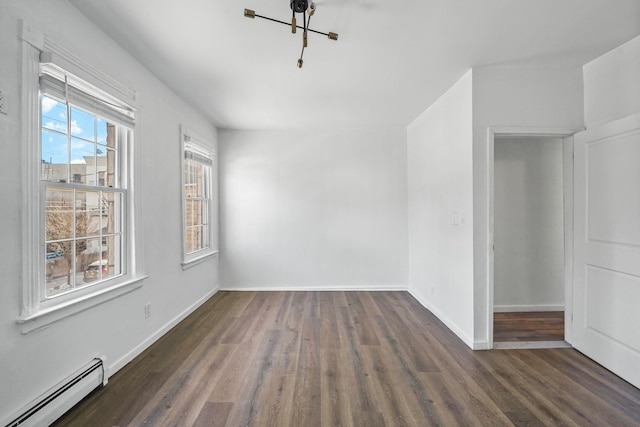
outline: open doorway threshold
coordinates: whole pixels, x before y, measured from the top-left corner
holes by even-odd
[[[547,311],[545,312],[504,312],[494,313],[494,349],[530,349],[553,348],[567,348],[571,346],[564,341],[564,311]]]

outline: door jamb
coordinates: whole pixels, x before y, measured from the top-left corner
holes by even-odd
[[[486,249],[487,253],[487,298],[486,323],[488,349],[493,349],[494,294],[494,181],[495,137],[522,136],[562,138],[563,164],[564,233],[564,269],[565,305],[565,341],[570,344],[572,340],[573,284],[573,135],[584,129],[566,128],[528,127],[487,127],[487,156],[486,160],[487,172],[487,245]]]

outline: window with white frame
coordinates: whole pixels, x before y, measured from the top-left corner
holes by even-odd
[[[22,304],[17,323],[21,324],[22,332],[28,333],[132,291],[141,286],[144,278],[143,233],[140,224],[141,203],[134,201],[141,161],[139,144],[134,143],[134,135],[139,127],[136,92],[119,83],[49,39],[34,27],[23,22],[21,26],[21,134],[23,174],[22,232],[24,244],[22,250]]]
[[[212,144],[187,129],[182,130],[182,171],[183,189],[182,193],[183,203],[183,264],[187,264],[215,253],[215,201],[214,196],[215,154]]]
[[[42,279],[41,299],[48,299],[123,276],[126,267],[125,230],[127,211],[128,188],[123,172],[127,163],[126,147],[132,139],[134,115],[124,104],[51,64],[40,64],[40,187],[42,226],[41,232],[42,250],[41,259]]]

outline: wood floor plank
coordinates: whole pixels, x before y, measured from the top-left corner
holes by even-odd
[[[322,358],[320,358],[321,368],[321,425],[327,427],[339,426],[346,427],[353,427],[352,408],[350,390],[347,382],[349,365],[343,361],[342,352],[334,348],[326,348],[321,351]]]
[[[386,322],[384,316],[376,316],[376,322],[380,331],[381,338],[387,349],[391,352],[390,363],[398,368],[399,372],[410,385],[413,394],[417,400],[424,417],[425,425],[443,425],[434,403],[433,398],[423,386],[419,379],[418,373],[413,367],[410,361],[397,345],[397,339]]]
[[[229,416],[228,425],[237,426],[260,425],[259,421],[265,404],[269,401],[269,397],[268,393],[270,390],[269,384],[275,374],[272,368],[272,360],[276,357],[279,346],[281,330],[265,330],[259,343],[253,350],[251,358],[254,363],[246,365],[247,371],[242,380],[242,385],[238,400],[234,402],[234,406]]]
[[[377,403],[374,398],[369,382],[369,373],[365,365],[362,353],[364,349],[360,344],[354,324],[353,317],[350,307],[340,307],[339,312],[341,321],[339,323],[341,336],[345,336],[345,359],[349,361],[351,368],[351,372],[347,374],[353,399],[353,414],[354,424],[360,426],[364,425],[371,426],[384,426],[385,423]]]
[[[232,348],[225,345],[215,346],[203,341],[201,348],[196,348],[184,362],[162,386],[148,403],[131,422],[134,425],[146,424],[151,425],[188,425],[194,422],[212,388],[229,360]]]
[[[564,392],[565,383],[559,382],[549,366],[538,363],[533,359],[525,362],[527,355],[523,353],[522,357],[514,358],[508,354],[502,355],[498,351],[495,355],[495,362],[503,367],[508,372],[504,374],[503,382],[509,384],[519,396],[521,400],[530,401],[537,401],[539,408],[547,413],[548,419],[556,425],[579,426],[592,426],[601,425],[602,420],[587,415],[589,411],[584,411],[580,403],[583,399],[574,397],[580,394],[579,390],[574,389],[573,393],[568,394]],[[535,365],[535,370],[530,369]]]
[[[592,362],[594,366],[585,365],[573,366],[565,360],[572,359],[569,351],[555,351],[540,356],[551,373],[547,377],[549,382],[555,381],[558,388],[563,387],[562,383],[558,382],[558,372],[566,372],[571,377],[575,379],[575,384],[573,392],[566,399],[568,403],[564,406],[569,406],[590,414],[590,418],[596,421],[595,425],[603,425],[607,423],[614,425],[640,425],[640,404],[637,397],[630,398],[621,393],[607,381],[602,382],[594,373],[604,369]],[[524,354],[521,359],[530,361],[534,355]],[[616,408],[615,412],[609,412],[607,408]],[[557,398],[562,399],[563,395]],[[556,394],[560,394],[559,390]]]
[[[413,410],[418,408],[419,402],[413,397],[411,392],[406,393],[409,389],[401,371],[393,364],[393,351],[387,351],[386,345],[379,346],[368,346],[363,349],[363,355],[369,376],[373,396],[380,407],[385,423],[390,426],[408,426],[415,425],[422,418],[418,411]]]
[[[377,292],[373,298],[384,318],[384,323],[386,323],[393,334],[399,347],[401,347],[413,365],[413,369],[419,372],[438,372],[439,369],[437,365],[432,359],[429,354],[421,350],[418,345],[418,341],[412,332],[391,303],[388,298],[389,294],[385,292]]]
[[[220,292],[115,375],[106,387],[97,390],[54,424],[58,426],[98,427],[129,426],[257,426],[261,427],[340,426],[358,427],[383,426],[563,426],[640,425],[640,391],[572,349],[473,351],[406,292],[335,292]]]
[[[557,405],[558,398],[554,397],[549,381],[538,381],[545,376],[546,372],[538,371],[535,376],[527,377],[527,373],[522,371],[521,365],[515,364],[511,357],[503,355],[498,352],[494,352],[481,359],[485,365],[505,388],[534,415],[535,419],[561,426],[595,425],[587,419],[582,419],[578,410],[573,415],[573,419]],[[533,388],[528,385],[538,383],[538,387]]]
[[[360,344],[363,345],[379,345],[379,340],[375,333],[372,323],[371,317],[365,309],[358,292],[347,292],[347,300],[349,304],[349,308],[352,314],[352,322],[354,327]]]
[[[341,348],[341,343],[338,328],[338,321],[335,309],[336,305],[333,299],[333,295],[330,293],[322,293],[319,300],[320,304],[320,349],[331,348]]]
[[[293,295],[291,303],[286,313],[284,323],[285,321],[285,329],[298,333],[301,331],[305,314],[308,309],[308,302],[310,293],[306,292],[293,292]]]
[[[312,425],[321,419],[321,399],[320,395],[321,389],[320,344],[319,324],[313,316],[305,319],[301,338],[300,353],[298,359],[295,388],[294,394],[295,398],[292,410],[291,424],[301,426]]]
[[[225,426],[230,413],[233,407],[233,403],[227,402],[207,402],[199,414],[198,417],[193,424],[193,427],[221,427]]]
[[[210,402],[234,402],[240,399],[240,394],[244,379],[247,372],[247,364],[252,358],[255,352],[255,346],[251,343],[242,344],[236,345],[234,352],[230,355],[230,359],[224,370],[219,377],[207,400]]]
[[[487,395],[501,410],[511,423],[528,423],[544,425],[530,410],[511,394],[479,360],[483,352],[474,353],[456,336],[447,332],[446,327],[437,327],[441,322],[425,309],[416,307],[416,311],[424,321],[431,325],[431,328],[425,328],[424,333],[432,341],[436,342],[445,348],[449,357],[453,359],[456,364],[460,365],[472,381],[483,386],[483,390]]]
[[[416,335],[427,353],[431,354],[433,359],[436,360],[440,369],[443,386],[450,390],[455,397],[455,401],[458,406],[464,408],[464,413],[470,413],[469,418],[478,422],[471,422],[471,425],[489,425],[502,426],[511,425],[511,423],[494,400],[487,394],[485,384],[479,383],[459,364],[449,356],[449,349],[433,337],[429,335],[427,330],[416,331]],[[434,376],[429,373],[424,373],[421,377],[427,377],[427,382]]]
[[[245,336],[255,322],[256,318],[255,314],[259,311],[267,297],[267,293],[252,293],[252,297],[250,303],[246,305],[240,316],[234,317],[233,326],[227,330],[222,341],[223,344],[239,344],[243,342]]]

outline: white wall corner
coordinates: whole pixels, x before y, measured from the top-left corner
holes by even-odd
[[[408,291],[419,303],[437,317],[441,321],[459,338],[470,348],[474,350],[483,349],[485,348],[477,348],[477,343],[452,321],[428,303],[427,299],[423,297],[413,289],[409,288]],[[481,343],[485,341],[481,341]]]

